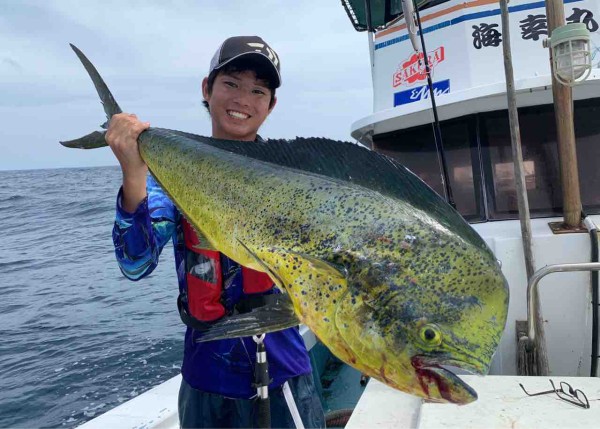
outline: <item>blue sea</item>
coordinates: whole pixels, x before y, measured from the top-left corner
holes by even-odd
[[[115,260],[111,236],[116,195],[122,179],[119,167],[92,168],[15,171],[0,171],[0,215],[2,219],[0,254],[0,427],[74,427],[136,396],[179,373],[182,356],[184,328],[176,312],[177,285],[171,246],[164,248],[161,262],[151,276],[139,282],[128,281],[121,274]]]

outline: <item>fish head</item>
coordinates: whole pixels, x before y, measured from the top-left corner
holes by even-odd
[[[341,333],[348,344],[357,354],[364,372],[395,388],[433,401],[466,404],[477,399],[477,393],[459,377],[452,372],[453,368],[481,375],[487,374],[505,327],[508,307],[508,286],[497,262],[484,252],[466,246],[453,254],[449,265],[432,259],[422,266],[401,264],[390,260],[364,270],[349,288],[351,299],[338,308],[338,316],[344,316],[348,327],[355,323],[355,332]],[[355,321],[348,321],[353,316]]]

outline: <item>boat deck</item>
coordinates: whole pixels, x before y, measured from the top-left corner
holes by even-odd
[[[78,428],[85,429],[125,428],[140,429],[178,429],[179,425],[177,405],[178,394],[182,375],[178,375],[142,394],[83,424]]]
[[[553,377],[555,384],[564,381],[585,393],[590,403],[590,409],[581,408],[559,399],[554,393],[530,398],[519,387],[520,382],[532,393],[551,389],[548,377],[502,376],[460,376],[478,392],[479,398],[476,402],[463,406],[444,404],[425,403],[418,398],[393,389],[371,378],[346,427],[348,429],[371,428],[400,428],[421,429],[444,428],[450,429],[467,428],[484,428],[511,429],[528,428],[563,429],[567,427],[597,428],[600,420],[600,379],[584,377]],[[135,428],[178,429],[177,397],[180,381],[179,375],[140,396],[81,426],[82,429],[119,428]]]
[[[505,376],[488,376],[482,377],[465,375],[461,377],[478,392],[479,399],[471,404],[460,406],[449,404],[426,403],[415,397],[393,389],[375,380],[371,380],[356,407],[345,429],[371,428],[446,429],[481,428],[507,429],[532,428],[556,429],[573,428],[598,428],[600,420],[600,379],[584,377],[551,377],[556,386],[562,381],[569,383],[573,388],[582,390],[589,400],[590,408],[586,409],[571,404],[558,398],[555,393],[533,397],[528,397],[519,386],[521,382],[530,393],[552,390],[548,377]]]

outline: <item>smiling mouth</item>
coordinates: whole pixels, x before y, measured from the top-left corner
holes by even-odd
[[[232,110],[228,110],[226,111],[228,115],[228,116],[237,119],[244,120],[250,118],[250,115],[240,112]]]
[[[474,389],[467,384],[450,370],[444,367],[452,365],[455,368],[463,369],[475,374],[483,375],[487,373],[488,368],[479,363],[473,364],[448,359],[443,361],[422,356],[413,356],[411,362],[416,371],[422,389],[428,399],[437,402],[448,402],[458,404],[466,404],[477,400],[477,394]]]

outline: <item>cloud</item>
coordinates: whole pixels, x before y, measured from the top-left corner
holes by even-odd
[[[350,123],[372,112],[372,103],[370,70],[366,35],[355,32],[339,2],[307,1],[300,2],[267,0],[256,2],[238,0],[224,1],[126,1],[25,0],[17,2],[0,2],[0,89],[0,101],[0,169],[41,168],[115,164],[110,151],[64,151],[57,141],[75,138],[96,129],[103,120],[104,114],[89,78],[68,45],[73,43],[82,49],[99,70],[122,108],[134,112],[154,125],[207,134],[210,130],[209,119],[201,104],[200,82],[217,47],[226,37],[242,34],[259,34],[277,50],[282,62],[283,87],[278,91],[279,104],[260,132],[267,137],[285,137],[318,135],[349,140]]]
[[[11,58],[6,57],[5,56],[0,63],[0,67],[7,67],[19,73],[22,73],[23,69],[23,67],[15,60]]]

